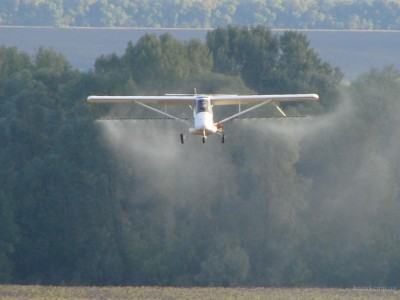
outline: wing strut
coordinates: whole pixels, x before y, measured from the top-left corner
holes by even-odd
[[[165,112],[161,110],[155,108],[149,105],[147,105],[143,103],[136,101],[132,101],[135,103],[144,107],[148,109],[156,112],[168,117],[184,123],[190,126],[193,124],[191,124],[185,120],[172,115]]]
[[[283,111],[279,105],[279,104],[274,102],[273,104],[277,110],[281,113],[282,116],[287,117],[286,113]]]
[[[239,113],[232,115],[231,116],[224,119],[218,122],[220,124],[224,123],[241,115],[251,111],[265,105],[269,103],[274,100],[268,100],[255,105],[249,108],[239,112]]]

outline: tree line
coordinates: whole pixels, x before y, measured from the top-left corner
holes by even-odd
[[[93,70],[84,72],[73,69],[65,58],[52,50],[40,48],[32,58],[15,48],[0,47],[0,283],[91,285],[314,286],[344,287],[378,285],[397,286],[400,277],[399,234],[398,144],[400,72],[391,67],[365,73],[347,87],[340,85],[342,76],[339,70],[322,61],[303,35],[291,32],[275,35],[263,27],[249,28],[227,27],[209,32],[205,43],[194,40],[183,43],[166,34],[161,36],[146,35],[135,44],[128,44],[125,53],[104,55],[96,60]],[[89,94],[155,94],[189,92],[192,86],[205,93],[263,93],[316,92],[321,95],[321,103],[284,107],[291,114],[310,114],[312,118],[297,120],[238,120],[226,128],[230,140],[223,145],[211,139],[201,148],[195,139],[181,146],[178,137],[179,126],[169,121],[96,121],[100,116],[142,115],[146,112],[135,106],[90,106],[84,101]],[[270,115],[274,112],[266,109],[261,113]]]
[[[235,0],[202,1],[198,0],[184,0],[180,1],[170,0],[145,1],[139,0],[130,1],[120,0],[97,0],[89,1],[81,0],[67,1],[33,0],[27,1],[7,0],[0,4],[0,24],[4,25],[31,26],[68,26],[143,27],[156,27],[213,28],[230,25],[243,26],[251,26],[262,25],[271,28],[314,29],[339,29],[398,30],[400,26],[400,20],[398,13],[400,6],[400,0],[381,1],[375,0],[371,1],[355,0],[314,1],[272,0],[268,1],[254,0],[249,1]]]

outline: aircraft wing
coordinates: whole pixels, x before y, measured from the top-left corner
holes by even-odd
[[[285,102],[308,101],[317,101],[320,97],[316,94],[286,94],[281,95],[217,95],[211,96],[211,101],[213,105],[228,105],[251,104],[255,104],[264,102],[268,101],[279,102]]]
[[[317,101],[320,97],[316,94],[287,94],[285,95],[254,95],[232,96],[217,96],[211,100],[214,105],[223,105],[246,104],[254,104],[254,105],[236,114],[230,116],[218,122],[222,124],[228,121],[236,118],[240,116],[267,104],[272,103],[282,116],[287,117],[286,113],[279,107],[279,102],[285,102],[308,101]]]
[[[212,105],[229,105],[254,104],[254,105],[238,113],[219,121],[219,124],[229,121],[269,103],[273,104],[282,116],[287,116],[283,110],[279,106],[279,102],[315,101],[316,101],[320,98],[317,94],[285,94],[281,95],[203,95],[210,99]],[[202,96],[202,95],[172,94],[162,96],[98,96],[92,95],[87,98],[88,103],[135,103],[161,114],[167,117],[172,118],[190,125],[186,120],[175,117],[148,104],[182,105],[191,105],[195,104],[197,98]]]
[[[196,99],[196,96],[192,95],[177,95],[155,96],[97,96],[93,95],[88,97],[87,100],[88,103],[134,103],[155,104],[159,104],[182,105],[193,105]]]
[[[210,99],[213,105],[228,105],[251,104],[261,103],[266,101],[283,102],[310,101],[317,101],[320,97],[316,94],[287,94],[285,95],[209,95]],[[154,96],[94,96],[94,95],[87,98],[88,103],[127,103],[138,102],[148,104],[159,104],[182,105],[190,105],[194,103],[198,95],[176,95]]]

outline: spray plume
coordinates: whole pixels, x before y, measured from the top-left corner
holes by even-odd
[[[146,200],[156,197],[169,201],[170,205],[219,207],[216,217],[217,229],[206,238],[210,244],[215,243],[216,236],[229,236],[229,245],[240,248],[248,256],[252,272],[275,278],[277,284],[283,279],[276,275],[291,267],[291,260],[296,253],[314,274],[324,275],[312,259],[313,254],[324,263],[345,275],[338,275],[337,282],[347,282],[347,276],[358,276],[361,283],[377,275],[361,276],[368,264],[364,264],[361,269],[344,270],[347,259],[358,257],[362,260],[369,260],[375,251],[380,251],[384,246],[377,242],[377,235],[381,225],[393,230],[400,223],[394,219],[398,210],[397,162],[399,143],[396,125],[385,122],[385,128],[378,124],[374,130],[363,118],[362,105],[350,95],[342,94],[342,100],[333,112],[324,115],[307,118],[234,121],[226,126],[228,137],[227,144],[221,144],[218,138],[210,138],[204,146],[198,138],[191,138],[182,146],[179,141],[179,133],[185,130],[181,125],[166,121],[101,122],[102,128],[111,148],[120,159],[133,168],[135,180],[140,179],[140,185],[133,185]],[[324,258],[318,256],[319,248],[334,252],[338,263],[330,265],[330,257]],[[385,136],[389,149],[381,145],[382,135]],[[295,252],[299,247],[308,249],[306,254]],[[310,239],[313,246],[305,246]],[[370,252],[366,244],[374,248]],[[267,262],[259,265],[259,261]],[[329,236],[328,242],[324,237]],[[377,128],[386,130],[381,132]]]

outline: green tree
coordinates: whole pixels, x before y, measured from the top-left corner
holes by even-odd
[[[2,164],[1,181],[8,184],[2,186],[1,199],[2,229],[7,231],[1,235],[1,247],[2,280],[9,280],[12,271],[14,282],[57,284],[61,282],[95,284],[109,284],[119,282],[124,272],[121,261],[123,252],[120,226],[117,218],[119,209],[118,202],[108,202],[113,192],[110,171],[101,146],[97,147],[100,133],[93,123],[89,109],[82,100],[87,94],[86,89],[92,89],[87,78],[71,68],[64,58],[51,50],[40,49],[32,62],[22,63],[26,56],[12,52],[12,49],[2,49],[6,57],[2,66],[4,80],[1,91],[2,127],[3,145],[1,159]],[[96,255],[92,254],[96,248]]]
[[[201,272],[198,276],[199,282],[204,285],[219,286],[236,286],[242,284],[247,278],[250,266],[248,256],[242,248],[238,246],[234,247],[230,245],[225,248],[217,250],[217,252],[212,252],[201,265]]]
[[[332,100],[337,96],[337,89],[343,77],[343,75],[338,68],[334,68],[327,63],[322,62],[318,54],[309,46],[309,42],[304,35],[294,32],[288,31],[279,36],[280,52],[280,56],[276,68],[276,72],[270,82],[265,84],[265,86],[274,86],[280,92],[286,91],[289,92],[300,92],[305,93],[308,91],[314,91],[320,94],[322,100],[325,105],[329,105],[325,99]]]
[[[7,25],[62,26],[124,26],[177,28],[175,27],[192,28],[207,28],[230,25],[245,26],[266,26],[270,28],[317,29],[399,29],[400,23],[397,12],[400,6],[398,0],[384,1],[374,0],[370,1],[348,0],[324,1],[305,0],[301,1],[287,0],[267,1],[253,0],[249,1],[235,0],[202,1],[196,0],[156,0],[152,1],[134,0],[130,1],[124,0],[72,0],[66,1],[62,0],[52,1],[32,0],[28,1],[4,0],[0,5],[0,22]]]
[[[146,36],[135,45],[129,44],[124,55],[103,56],[96,61],[94,70],[84,73],[72,69],[64,57],[49,49],[41,49],[31,58],[13,48],[0,48],[0,165],[0,282],[24,283],[106,285],[110,284],[157,285],[246,285],[269,286],[307,285],[342,286],[398,283],[399,265],[399,163],[399,71],[392,67],[368,72],[342,90],[344,100],[325,115],[305,121],[281,120],[240,121],[231,123],[229,148],[210,143],[206,151],[186,151],[198,148],[194,142],[182,148],[170,140],[169,131],[176,128],[165,121],[159,128],[153,123],[95,122],[96,117],[107,113],[108,107],[88,106],[84,99],[91,94],[162,93],[170,88],[175,92],[192,86],[205,93],[246,93],[275,91],[279,92],[316,90],[327,97],[335,94],[340,74],[322,62],[302,35],[290,32],[275,36],[262,27],[248,29],[231,27],[210,32],[207,46],[198,41],[178,42],[170,36]],[[276,86],[263,86],[277,77],[281,79]],[[307,111],[318,112],[320,107],[309,106]],[[134,113],[141,112],[136,106],[130,106]],[[210,157],[219,157],[209,164]]]
[[[189,66],[189,73],[194,74],[200,74],[211,71],[212,65],[212,57],[208,50],[207,46],[198,40],[190,40],[185,46],[186,50],[186,54]]]
[[[5,193],[2,189],[0,192],[0,283],[8,283],[13,281],[12,273],[14,265],[11,257],[15,249],[15,245],[18,241],[18,231],[15,222],[14,210],[10,202],[10,198],[6,197]],[[4,179],[4,175],[2,174],[1,178]],[[4,182],[1,184],[4,185]]]
[[[207,34],[207,44],[213,56],[213,71],[233,75],[240,75],[247,86],[259,93],[308,93],[313,92],[321,94],[322,103],[329,107],[337,95],[337,89],[343,76],[340,70],[332,68],[328,63],[322,62],[317,53],[309,47],[309,43],[304,35],[294,32],[286,32],[281,35],[272,35],[271,31],[263,27],[259,26],[254,28],[239,28],[235,27],[221,28],[212,31]]]
[[[0,88],[1,96],[5,95],[4,94],[4,84],[11,75],[24,69],[28,69],[28,70],[32,68],[32,64],[28,55],[23,53],[19,53],[15,47],[9,48],[1,46],[0,49]],[[2,102],[4,103],[4,99]]]
[[[325,130],[317,132],[304,140],[302,159],[298,165],[298,171],[314,181],[314,191],[310,195],[310,208],[305,216],[308,230],[302,252],[303,259],[311,272],[311,281],[319,285],[344,286],[376,284],[383,285],[396,282],[393,276],[398,272],[398,256],[396,250],[399,246],[398,235],[394,233],[399,225],[395,216],[399,211],[399,196],[397,187],[398,173],[398,130],[399,122],[396,116],[399,108],[399,72],[392,67],[388,67],[381,70],[372,70],[356,79],[344,94],[342,102],[330,121],[327,118]],[[318,140],[319,148],[313,152],[312,140]]]

